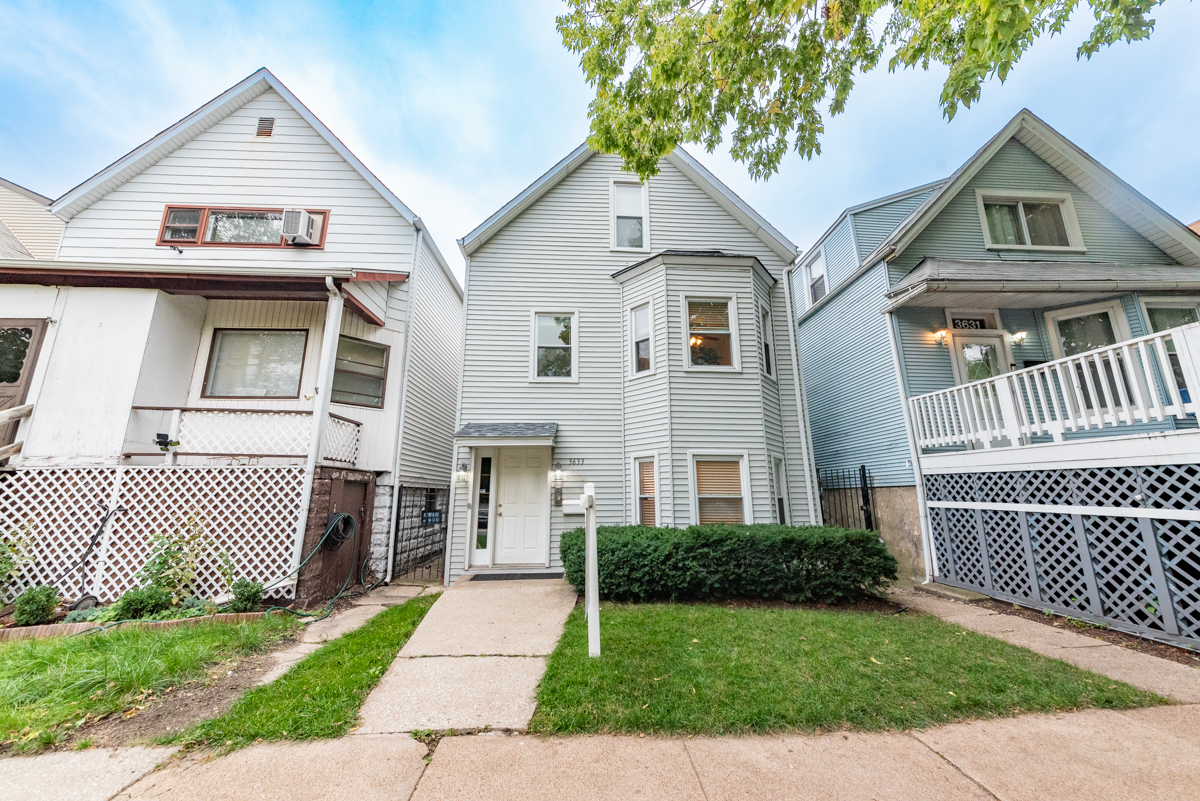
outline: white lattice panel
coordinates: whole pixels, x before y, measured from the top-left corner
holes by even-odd
[[[311,433],[311,415],[278,411],[205,410],[181,412],[178,451],[185,453],[250,455],[303,456],[308,453]]]
[[[353,466],[356,462],[359,448],[360,434],[360,424],[330,416],[325,430],[322,454],[325,461],[342,463]]]
[[[109,500],[126,511],[114,514],[90,563],[88,591],[109,602],[136,584],[136,577],[149,555],[152,535],[173,529],[194,515],[213,544],[201,560],[197,591],[210,597],[224,590],[219,570],[221,552],[227,552],[234,562],[237,576],[266,583],[284,576],[290,570],[302,489],[303,469],[298,467],[128,467],[124,468],[52,468],[19,470],[0,481],[0,523],[7,531],[30,523],[33,532],[35,561],[20,571],[15,590],[50,581],[82,554]],[[56,583],[63,596],[74,596],[78,590],[78,572]],[[291,597],[291,587],[274,594]]]

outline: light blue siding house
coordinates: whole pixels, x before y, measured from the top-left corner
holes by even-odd
[[[1028,111],[1022,111],[948,179],[847,209],[788,275],[815,457],[819,470],[866,467],[874,477],[876,524],[911,573],[1169,639],[1200,637],[1200,434],[1190,388],[1200,382],[1200,238]]]

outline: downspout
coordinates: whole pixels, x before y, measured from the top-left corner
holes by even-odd
[[[296,573],[300,565],[310,506],[316,467],[320,458],[332,391],[330,391],[343,310],[343,299],[332,278],[327,275],[325,279],[328,297],[316,387],[309,446],[301,492],[301,500],[291,570]],[[292,577],[292,586],[298,586],[299,577],[298,573]]]
[[[901,364],[897,328],[898,324],[893,312],[886,312],[888,332],[894,372],[900,397],[915,482],[920,527],[923,546],[926,577],[922,583],[927,584],[932,582],[934,577],[934,558],[927,505],[919,452],[913,432],[906,388]],[[885,281],[887,273],[884,269]]]
[[[795,269],[795,262],[785,273],[786,286],[785,291],[786,307],[788,318],[788,332],[793,374],[793,382],[796,399],[806,493],[809,511],[809,520],[817,524],[823,524],[823,519],[813,491],[813,483],[811,470],[815,468],[815,455],[811,447],[811,433],[804,391],[800,360],[795,329],[795,320],[792,297],[792,275]]]
[[[407,284],[407,297],[401,361],[401,377],[399,406],[394,448],[392,503],[388,531],[388,550],[386,580],[390,582],[393,575],[395,540],[400,498],[400,481],[399,472],[401,468],[402,448],[402,433],[404,428],[407,396],[408,362],[409,358],[412,321],[416,304],[414,288],[417,273],[418,259],[423,243],[424,231],[420,218],[414,218],[414,224],[417,230]]]

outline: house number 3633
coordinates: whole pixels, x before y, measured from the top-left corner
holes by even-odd
[[[568,459],[566,463],[570,466],[579,466],[585,464],[585,459],[581,458],[575,459]]]

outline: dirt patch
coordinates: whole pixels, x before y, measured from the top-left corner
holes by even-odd
[[[138,744],[177,734],[204,720],[221,715],[230,709],[245,691],[256,686],[260,676],[269,668],[274,652],[291,646],[298,639],[294,637],[274,643],[269,651],[210,666],[204,679],[148,696],[123,713],[115,713],[97,721],[92,721],[78,728],[68,743],[63,744],[59,750],[66,750],[85,738],[98,747],[114,747]]]
[[[1072,631],[1129,649],[1200,669],[1200,653],[1183,648],[1159,642],[1074,619],[992,599],[972,601],[971,604],[989,609],[995,612],[1019,617],[1046,625]]]

